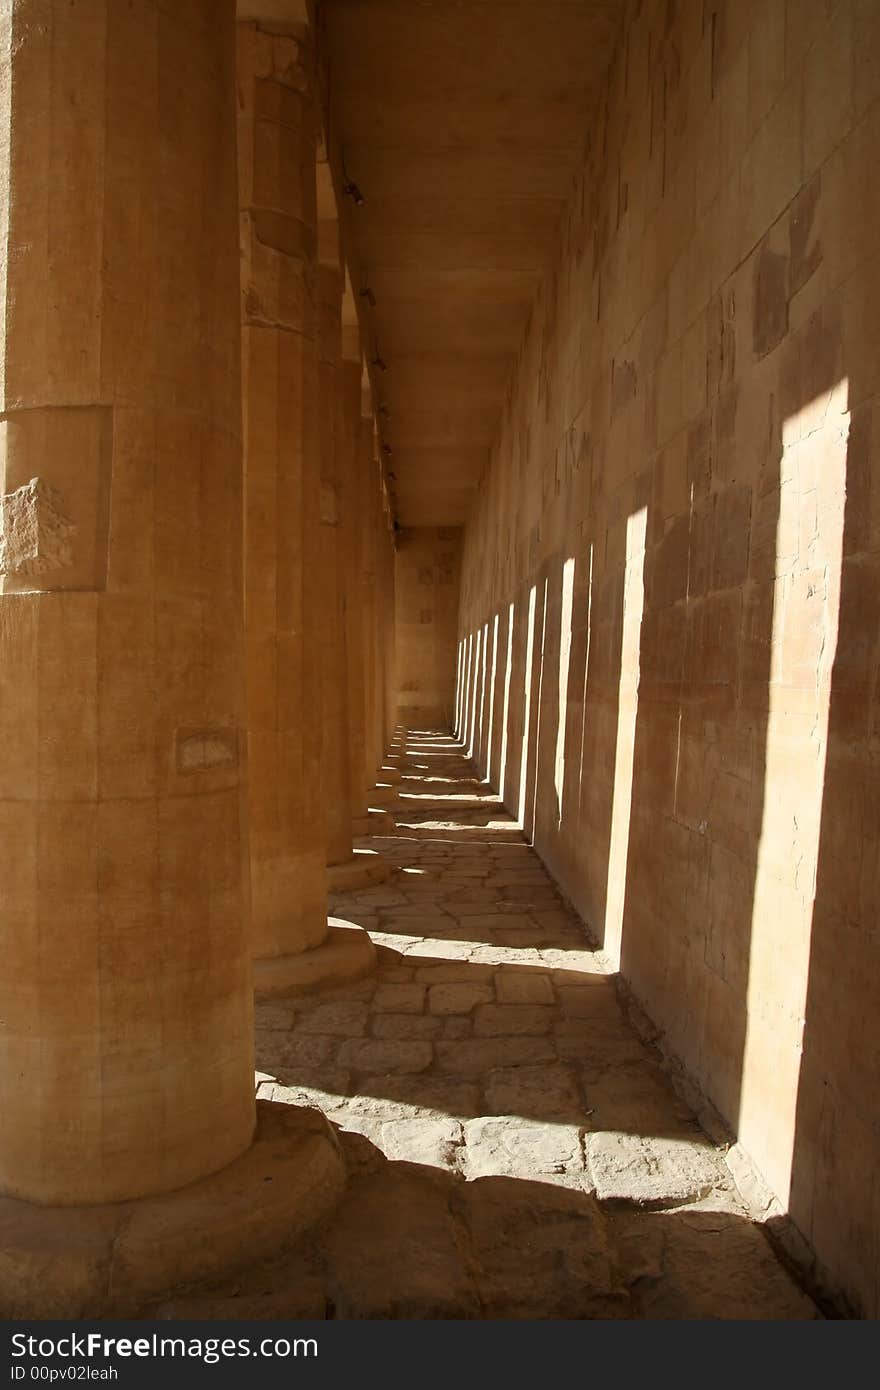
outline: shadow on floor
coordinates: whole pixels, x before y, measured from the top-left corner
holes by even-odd
[[[417,1318],[811,1318],[817,1310],[784,1270],[740,1197],[721,1153],[674,1091],[655,1053],[635,1031],[621,1004],[614,978],[513,820],[447,736],[420,736],[400,752],[395,834],[362,842],[381,852],[394,868],[388,882],[332,899],[331,911],[368,928],[379,950],[376,976],[332,993],[262,1004],[256,1014],[261,1096],[322,1109],[339,1135],[352,1174],[343,1202],[326,1227],[288,1263],[248,1276],[237,1296],[280,1311],[237,1315],[293,1316],[304,1298],[313,1316]]]

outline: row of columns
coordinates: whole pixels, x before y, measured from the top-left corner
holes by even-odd
[[[312,961],[302,979],[321,980],[319,958],[332,944],[327,912],[327,866],[354,861],[353,822],[367,810],[390,734],[387,709],[392,672],[393,542],[371,410],[363,414],[361,354],[341,355],[342,268],[319,263],[315,187],[317,118],[310,42],[236,24],[233,0],[190,0],[171,11],[158,0],[16,0],[0,24],[4,232],[0,500],[0,935],[7,967],[0,976],[0,1195],[53,1206],[118,1202],[179,1188],[224,1168],[247,1150],[255,1131],[252,983],[297,985],[296,961]]]

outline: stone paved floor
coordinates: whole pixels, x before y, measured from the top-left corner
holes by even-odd
[[[343,1203],[306,1249],[215,1294],[168,1309],[169,1316],[199,1315],[420,1318],[813,1318],[817,1311],[777,1261],[760,1228],[751,1222],[721,1156],[672,1090],[657,1060],[633,1031],[579,921],[560,899],[547,873],[495,796],[479,783],[448,735],[410,737],[392,835],[370,840],[395,867],[383,885],[335,897],[330,911],[367,926],[380,950],[375,979],[305,1000],[266,1004],[258,1009],[257,1060],[264,1077],[261,1096],[322,1108],[338,1131],[352,1173]]]

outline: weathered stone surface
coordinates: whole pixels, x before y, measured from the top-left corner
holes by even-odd
[[[668,1205],[695,1201],[726,1180],[716,1154],[701,1135],[671,1139],[616,1133],[600,1132],[591,1134],[586,1139],[587,1167],[598,1198],[604,1201],[623,1201],[639,1205]]]
[[[494,993],[491,984],[477,984],[461,983],[432,985],[428,993],[428,1006],[431,1013],[436,1015],[467,1014],[478,1005],[487,1003],[493,999]]]
[[[259,1032],[278,1031],[289,1031],[292,1027],[297,1014],[297,1007],[294,1001],[278,1001],[270,1003],[263,1002],[255,1004],[254,1014],[255,1027]]]
[[[648,1215],[615,1215],[610,1228],[618,1259],[631,1290],[634,1317],[691,1320],[709,1319],[814,1320],[820,1316],[814,1304],[797,1286],[775,1256],[760,1228],[737,1215],[689,1207],[673,1212],[659,1212]]]
[[[322,1234],[318,1248],[327,1266],[329,1286],[338,1318],[474,1318],[481,1311],[471,1276],[464,1261],[455,1225],[450,1221],[448,1203],[442,1190],[429,1181],[412,1176],[398,1176],[392,1185],[382,1173],[351,1185],[332,1222]]]
[[[503,1004],[530,1004],[549,1005],[554,1002],[553,989],[549,975],[534,972],[513,973],[500,969],[495,975],[495,987],[498,1000]]]
[[[372,1035],[377,1038],[398,1039],[430,1039],[439,1035],[443,1027],[443,1021],[430,1015],[414,1014],[380,1014],[374,1018],[371,1027]]]
[[[432,939],[412,943],[405,948],[406,958],[418,961],[424,958],[429,958],[437,962],[452,960],[466,960],[483,948],[476,948],[472,942],[453,939]]]
[[[469,962],[452,962],[443,964],[416,966],[415,977],[417,982],[429,985],[466,983],[467,984],[481,984],[493,982],[496,973],[492,966],[475,964]]]
[[[485,1318],[612,1318],[629,1316],[628,1292],[619,1280],[601,1211],[587,1194],[556,1185],[525,1181],[521,1178],[483,1177],[467,1184],[457,1201],[467,1223],[476,1260],[476,1280]]]
[[[466,1175],[471,1178],[496,1175],[528,1178],[538,1174],[565,1175],[586,1182],[581,1132],[576,1126],[529,1122],[516,1115],[482,1117],[469,1121],[464,1127]]]
[[[473,1021],[471,1016],[465,1015],[450,1015],[443,1020],[442,1035],[443,1039],[459,1039],[471,1037],[473,1033]]]
[[[518,1113],[526,1116],[565,1120],[570,1123],[580,1123],[584,1117],[586,1108],[575,1074],[571,1068],[561,1064],[511,1066],[499,1061],[498,1069],[490,1072],[485,1081],[486,1104],[491,1114]],[[536,1057],[523,1056],[523,1063],[542,1062],[546,1060],[543,1054]]]
[[[426,992],[424,986],[417,983],[398,983],[384,984],[379,985],[373,998],[372,1006],[375,1011],[399,1014],[408,1013],[417,1014],[423,1011]]]
[[[729,1175],[618,1006],[612,980],[577,969],[558,971],[569,1012],[556,999],[548,977],[556,962],[524,967],[520,951],[507,964],[472,966],[458,959],[419,966],[420,980],[395,982],[405,990],[415,985],[425,1012],[387,1012],[387,1000],[352,987],[352,1005],[369,1010],[369,1036],[342,1040],[306,1034],[304,1043],[331,1041],[344,1065],[299,1071],[289,1087],[263,1072],[260,1094],[324,1109],[336,1131],[346,1162],[352,1213],[358,1193],[367,1192],[372,1218],[330,1220],[331,1235],[301,1249],[305,1270],[319,1270],[317,1287],[303,1274],[318,1317],[322,1295],[333,1316],[623,1317],[728,1316],[723,1277],[694,1266],[714,1224],[727,1243],[719,1259],[733,1285],[732,1305],[750,1317],[762,1298],[782,1316],[809,1316],[813,1310],[782,1272],[767,1244],[747,1221]],[[276,1050],[301,1036],[297,1021],[344,1002],[344,990],[328,1001],[299,1000],[293,1015],[272,1016],[264,1035]],[[430,990],[473,986],[490,989],[490,998],[462,1014],[432,1014],[426,1010]],[[284,1311],[282,1304],[248,1281],[231,1305]],[[362,1073],[362,1065],[412,1066],[413,1055],[395,1049],[414,1045],[426,1070]],[[501,998],[507,983],[541,984],[540,999]],[[516,1034],[523,1021],[553,1019],[554,1037]],[[511,1028],[488,1038],[470,1036],[480,1017]],[[686,1213],[701,1224],[687,1233],[670,1223]],[[588,1145],[595,1151],[600,1203],[593,1188],[595,1176],[584,1155]],[[590,952],[570,952],[579,967],[595,963]],[[419,1240],[434,1242],[426,1269]],[[576,1058],[576,1064],[554,1059],[557,1049]],[[362,1050],[371,1046],[395,1048],[391,1055]],[[748,1270],[754,1271],[755,1295],[748,1290]],[[753,1248],[742,1231],[758,1235]],[[694,1198],[708,1181],[708,1197]]]
[[[330,1065],[336,1057],[337,1049],[339,1045],[337,1039],[327,1036],[308,1036],[297,1033],[285,1037],[278,1047],[272,1051],[261,1051],[260,1059],[264,1065],[277,1068],[278,1074],[295,1072],[301,1069],[315,1070]]]
[[[553,1011],[545,1006],[526,1004],[480,1004],[474,1012],[473,1029],[475,1037],[529,1035],[538,1036],[549,1033],[553,1019]]]
[[[376,1142],[389,1160],[420,1164],[445,1169],[455,1169],[463,1140],[462,1124],[450,1118],[413,1117],[383,1123]]]
[[[365,1031],[369,1014],[368,1004],[357,1000],[349,1002],[340,1000],[318,1006],[303,1013],[297,1020],[297,1033],[302,1034],[329,1034],[342,1037],[353,1037],[363,1035]]]
[[[333,1111],[344,1104],[348,1093],[350,1078],[348,1072],[336,1069],[305,1071],[299,1074],[295,1084],[283,1085],[273,1080],[264,1081],[258,1089],[258,1098],[295,1106],[305,1106],[319,1109],[325,1112]]]
[[[456,1042],[440,1040],[435,1044],[438,1068],[443,1072],[465,1076],[485,1077],[496,1068],[514,1067],[554,1060],[556,1055],[553,1046],[543,1038],[521,1037],[507,1037]],[[500,1106],[496,1108],[501,1114],[514,1107]]]
[[[349,1040],[341,1045],[338,1056],[339,1064],[355,1071],[422,1072],[430,1066],[433,1059],[431,1043],[424,1041],[408,1041],[386,1040],[364,1038]]]
[[[372,1098],[377,1097],[401,1107],[396,1113],[400,1119],[416,1111],[429,1111],[442,1115],[465,1117],[480,1114],[482,1107],[480,1087],[470,1082],[431,1074],[415,1076],[385,1074],[381,1076],[368,1076],[361,1083],[362,1093],[368,1105],[372,1104]],[[353,1104],[357,1107],[361,1103],[356,1100]]]
[[[621,1009],[613,984],[610,980],[603,986],[593,983],[582,986],[557,986],[557,997],[564,1015],[574,1018],[585,1018],[590,1019],[598,1017],[615,1018],[620,1015]]]
[[[50,1208],[7,1198],[0,1201],[0,1307],[6,1318],[138,1316],[175,1286],[218,1280],[275,1255],[328,1215],[340,1197],[345,1181],[344,1167],[333,1129],[320,1112],[259,1103],[255,1141],[238,1160],[197,1183],[145,1199],[87,1207]]]

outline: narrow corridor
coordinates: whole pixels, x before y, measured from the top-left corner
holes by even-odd
[[[817,1311],[778,1262],[760,1228],[752,1223],[719,1152],[672,1090],[657,1057],[639,1038],[623,1010],[613,981],[536,855],[492,791],[478,781],[451,735],[413,732],[402,748],[394,833],[368,841],[394,865],[387,883],[332,899],[331,912],[367,927],[378,947],[378,970],[364,983],[257,1006],[257,1057],[263,1098],[323,1109],[339,1134],[351,1175],[345,1195],[329,1222],[284,1263],[254,1271],[230,1288],[166,1306],[167,1316],[435,1318],[812,1318]]]

